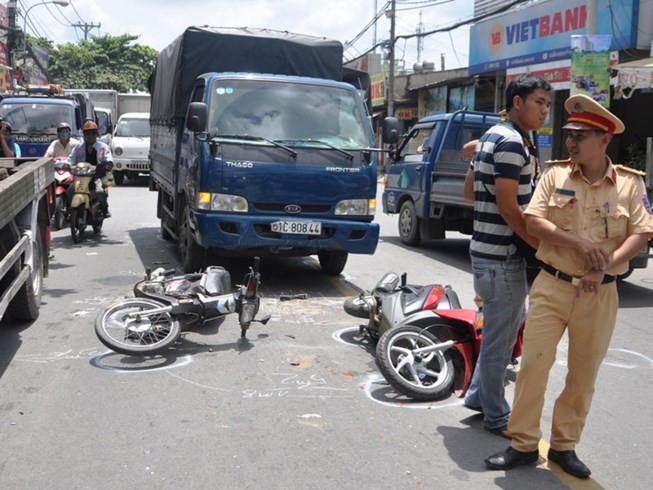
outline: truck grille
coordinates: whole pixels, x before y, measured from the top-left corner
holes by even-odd
[[[253,203],[256,210],[264,212],[285,213],[284,207],[290,203]],[[315,204],[305,204],[291,203],[294,204],[298,204],[301,208],[303,213],[328,213],[332,207],[329,205]]]

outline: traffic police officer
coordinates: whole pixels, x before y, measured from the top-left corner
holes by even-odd
[[[486,459],[485,463],[490,469],[506,470],[521,464],[534,463],[539,460],[538,444],[541,437],[540,422],[549,372],[555,360],[557,346],[564,332],[568,328],[569,345],[565,386],[555,402],[548,459],[560,465],[564,471],[580,478],[588,478],[591,472],[575,453],[591,404],[598,369],[606,354],[615,324],[618,302],[615,276],[626,273],[629,260],[645,247],[648,238],[653,237],[653,217],[640,171],[612,164],[605,151],[613,136],[624,131],[624,123],[587,95],[574,95],[565,102],[565,108],[570,115],[564,129],[568,130],[566,144],[571,160],[551,164],[544,173],[525,212],[528,233],[541,239],[536,257],[542,261],[542,270],[532,285],[521,366],[517,378],[513,408],[507,428],[513,440],[509,448]]]

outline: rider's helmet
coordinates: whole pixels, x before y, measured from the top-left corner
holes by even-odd
[[[70,125],[66,122],[61,122],[57,127],[57,131],[59,132],[60,130],[65,129],[71,130],[71,129]]]
[[[96,123],[90,120],[84,123],[83,128],[83,132],[92,131],[98,132],[98,127]]]

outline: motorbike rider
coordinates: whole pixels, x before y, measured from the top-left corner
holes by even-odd
[[[102,179],[113,167],[113,160],[111,151],[109,146],[98,140],[99,131],[96,123],[88,119],[83,126],[83,133],[84,141],[78,144],[73,150],[71,154],[71,166],[81,162],[86,162],[95,166],[96,170],[91,185],[95,184],[95,193],[105,218],[110,218],[111,215],[108,209],[108,199],[102,183]],[[72,185],[68,191],[70,203],[74,193],[74,189]]]
[[[13,136],[11,136],[11,129],[7,130],[7,123],[0,117],[0,157],[15,158],[15,144]]]
[[[80,142],[76,139],[71,137],[71,126],[66,122],[61,122],[57,128],[57,134],[58,138],[56,140],[52,141],[44,156],[55,158],[63,156],[67,157],[70,156],[73,150]]]

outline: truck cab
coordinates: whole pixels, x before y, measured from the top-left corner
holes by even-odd
[[[422,119],[401,139],[393,152],[385,181],[385,187],[382,198],[383,212],[391,214],[399,214],[398,225],[401,241],[410,245],[417,245],[423,240],[444,238],[447,230],[471,234],[473,223],[473,205],[463,199],[463,184],[470,162],[463,157],[462,148],[465,143],[478,138],[488,129],[499,121],[499,116],[495,114],[462,110],[454,113],[429,116]]]
[[[44,155],[50,143],[57,138],[57,128],[60,123],[65,122],[69,124],[75,137],[80,139],[82,134],[81,128],[86,118],[97,119],[92,104],[89,99],[82,94],[72,94],[62,95],[60,89],[55,86],[33,87],[28,91],[9,95],[0,101],[0,116],[11,124],[13,135],[20,148],[23,157],[40,157]]]

